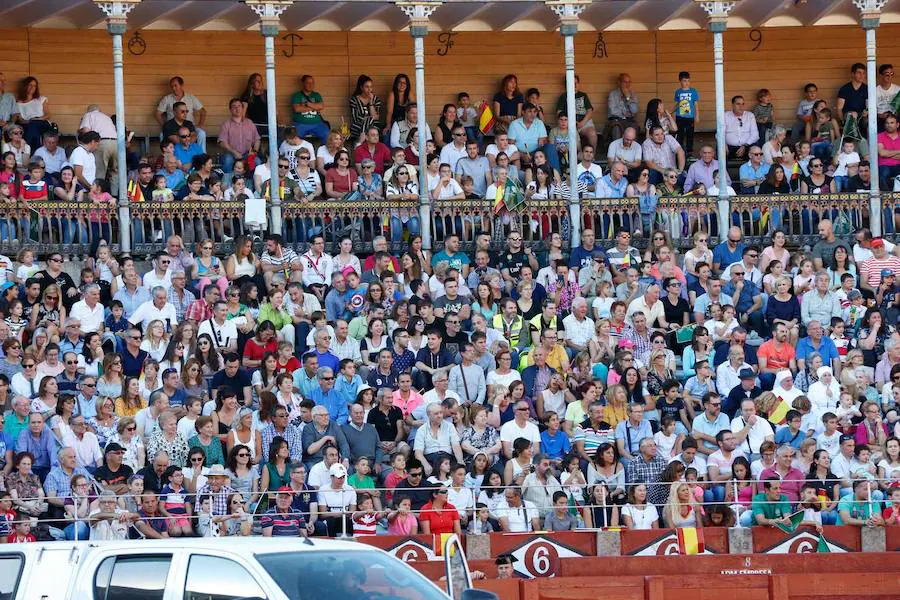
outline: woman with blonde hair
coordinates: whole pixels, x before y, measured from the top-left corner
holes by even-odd
[[[42,293],[40,301],[33,306],[31,317],[31,329],[45,328],[50,341],[60,342],[62,326],[66,319],[67,313],[62,299],[59,285],[54,283],[47,286]]]
[[[700,230],[693,234],[694,247],[688,250],[684,256],[684,271],[689,285],[700,278],[696,269],[696,265],[700,263],[713,264],[713,255],[708,246],[710,236],[708,232]]]
[[[595,335],[588,341],[588,346],[591,364],[595,365],[602,364],[607,367],[610,365],[615,355],[615,347],[616,343],[610,334],[611,328],[609,319],[600,319],[595,322]]]
[[[135,473],[146,465],[146,450],[143,441],[142,436],[136,433],[136,423],[133,417],[128,416],[120,418],[116,425],[117,433],[111,438],[110,442],[114,442],[119,444],[125,449],[125,453],[123,457],[123,464],[130,466]]]
[[[667,503],[663,509],[663,518],[667,527],[678,528],[702,527],[702,509],[691,491],[691,486],[687,482],[679,481],[671,484]]]
[[[628,398],[628,393],[625,387],[619,384],[608,386],[605,395],[607,402],[604,413],[604,420],[614,429],[618,423],[627,420]]]
[[[148,355],[158,362],[163,360],[168,344],[169,337],[166,331],[165,326],[162,320],[157,319],[150,321],[145,332],[144,339],[141,344],[140,349],[148,353]]]
[[[202,298],[204,288],[211,284],[219,288],[223,299],[228,287],[228,279],[225,273],[225,269],[218,257],[214,255],[215,247],[214,242],[207,238],[197,244],[194,264],[191,270],[191,277],[194,287],[198,290]]]

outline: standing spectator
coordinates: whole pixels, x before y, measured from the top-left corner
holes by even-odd
[[[108,115],[102,112],[97,104],[90,104],[81,120],[79,127],[79,134],[93,131],[100,135],[100,142],[94,152],[96,167],[96,178],[108,180],[113,191],[113,196],[117,194],[118,179],[115,175],[118,173],[117,136],[116,125]]]

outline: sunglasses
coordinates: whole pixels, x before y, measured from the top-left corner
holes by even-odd
[[[424,474],[421,472],[409,472],[408,475],[408,477],[420,477]]]
[[[131,426],[124,428],[128,431],[136,431],[136,426]]]
[[[238,457],[249,457],[250,455],[249,453],[243,452],[236,455]]]
[[[189,461],[193,463],[198,462],[203,462],[203,457],[192,457]]]
[[[299,156],[298,159],[301,160],[310,160],[310,156]]]

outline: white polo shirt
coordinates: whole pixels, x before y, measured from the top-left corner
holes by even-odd
[[[536,506],[533,502],[522,499],[521,501],[523,506],[513,508],[509,506],[505,498],[503,499],[496,508],[495,513],[498,519],[505,517],[508,519],[509,529],[510,532],[527,532],[532,531],[531,523],[533,519],[539,518],[539,512]]]
[[[97,302],[92,310],[88,305],[84,299],[75,303],[72,308],[69,317],[80,320],[81,326],[80,330],[82,334],[97,332],[104,323],[104,306]]]
[[[129,318],[129,322],[134,325],[141,325],[142,331],[146,332],[149,323],[155,320],[161,320],[166,327],[167,331],[172,331],[177,324],[177,317],[174,306],[167,302],[162,309],[157,308],[151,300],[141,304]]]

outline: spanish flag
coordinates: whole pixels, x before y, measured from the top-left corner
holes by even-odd
[[[704,553],[705,549],[704,537],[702,529],[692,528],[680,528],[676,530],[679,550],[679,553],[683,555],[692,555]]]
[[[773,423],[779,425],[784,424],[787,413],[791,408],[789,404],[784,399],[779,399],[779,404],[769,413],[769,420]]]
[[[820,503],[821,508],[823,511],[829,502],[828,494],[826,489],[822,488],[817,488],[817,497]]]
[[[443,533],[441,534],[433,534],[433,541],[435,553],[436,556],[442,556],[443,554],[445,544],[447,540],[454,534],[450,533]]]
[[[485,101],[482,101],[479,114],[479,129],[484,134],[489,134],[493,129],[495,122],[494,116],[489,104]]]

